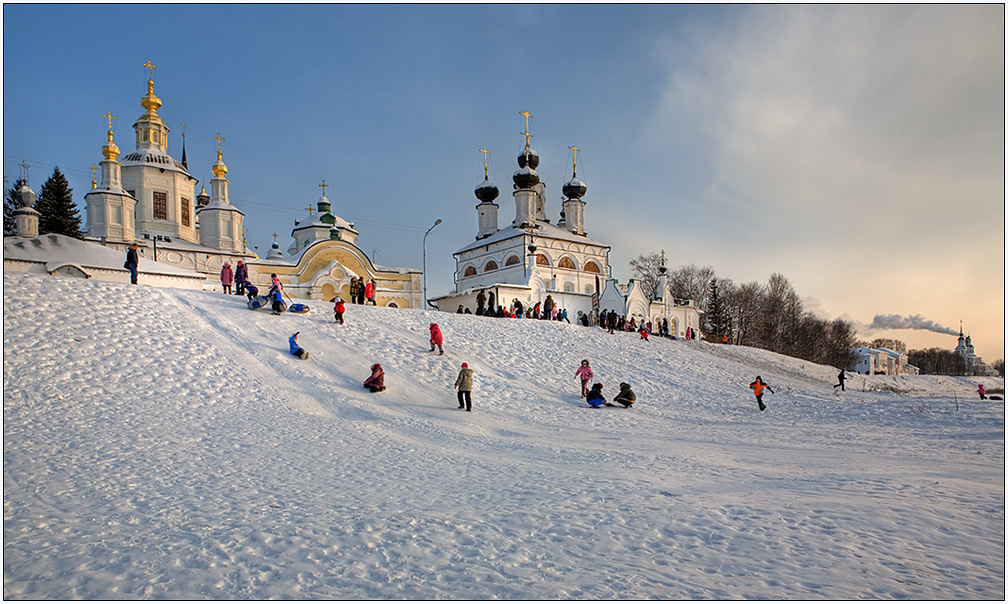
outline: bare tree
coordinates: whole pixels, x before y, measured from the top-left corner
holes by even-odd
[[[693,300],[695,304],[701,308],[706,308],[711,280],[715,278],[713,267],[698,267],[694,265],[690,265],[678,268],[668,273],[668,285],[672,297],[678,299]]]
[[[660,297],[660,273],[659,269],[662,263],[661,255],[654,253],[646,255],[642,255],[628,263],[633,270],[645,296],[650,300],[654,300]]]

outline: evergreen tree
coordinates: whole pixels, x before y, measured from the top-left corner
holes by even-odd
[[[39,221],[39,234],[54,233],[83,240],[83,235],[81,231],[81,219],[72,197],[72,191],[65,177],[57,166],[52,175],[42,186],[39,193],[36,208],[41,214]]]
[[[706,333],[713,335],[714,341],[720,343],[722,340],[722,335],[728,335],[728,327],[727,310],[719,293],[718,288],[718,280],[712,277],[711,281],[706,314],[706,325],[705,329]]]
[[[12,188],[8,189],[4,202],[4,236],[17,235],[16,221],[13,213],[21,207],[21,203],[17,193],[21,186],[27,183],[23,178],[19,178],[15,182]]]

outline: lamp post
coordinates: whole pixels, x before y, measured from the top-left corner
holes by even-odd
[[[422,308],[426,309],[429,305],[427,299],[426,276],[426,239],[432,230],[442,222],[442,220],[438,218],[435,222],[426,232],[423,239],[423,299]]]

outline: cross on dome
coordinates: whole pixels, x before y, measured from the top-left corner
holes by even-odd
[[[153,70],[156,69],[156,65],[155,65],[149,60],[142,65],[147,68],[149,77],[149,79],[152,79],[153,74]]]

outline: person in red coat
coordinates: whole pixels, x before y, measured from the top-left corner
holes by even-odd
[[[376,363],[371,366],[372,375],[365,381],[363,385],[365,388],[369,388],[372,393],[386,390],[385,389],[384,384],[384,373],[380,364]]]
[[[365,286],[364,290],[366,301],[365,303],[369,303],[372,305],[376,305],[375,298],[375,282],[372,278]]]
[[[334,300],[334,318],[337,323],[342,325],[344,324],[344,320],[343,316],[345,311],[345,304],[343,300],[338,296]]]
[[[430,323],[430,342],[431,346],[430,351],[433,352],[436,344],[440,354],[443,355],[443,336],[438,324],[434,323]]]

